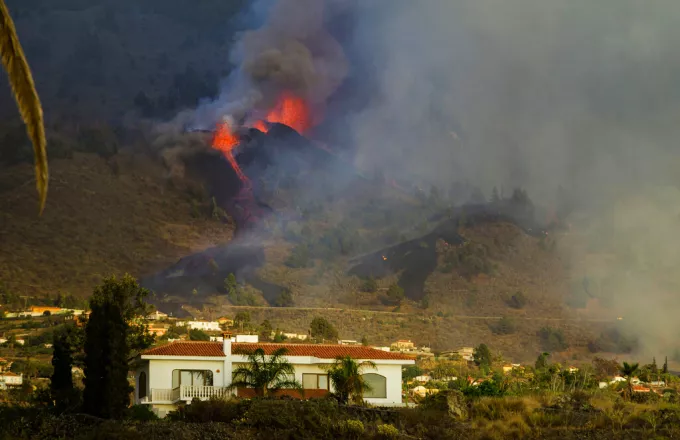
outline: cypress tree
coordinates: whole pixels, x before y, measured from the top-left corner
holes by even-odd
[[[52,360],[53,372],[51,379],[50,388],[52,399],[55,403],[58,410],[63,411],[73,407],[77,402],[78,393],[73,386],[72,368],[74,363],[74,356],[82,347],[81,331],[75,326],[68,323],[65,327],[54,333],[53,338],[53,355]]]
[[[134,278],[126,274],[120,281],[113,277],[104,280],[102,284],[96,288],[90,300],[91,314],[85,329],[85,359],[84,378],[85,388],[83,397],[84,411],[97,417],[118,419],[123,417],[125,411],[129,404],[131,388],[127,379],[131,349],[149,345],[154,340],[144,335],[146,328],[132,324],[136,315],[146,315],[146,305],[143,301],[149,291],[140,287]]]

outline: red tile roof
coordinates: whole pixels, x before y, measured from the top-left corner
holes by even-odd
[[[233,354],[245,354],[260,348],[264,350],[266,354],[271,354],[276,350],[283,347],[287,349],[287,356],[311,356],[326,359],[334,359],[339,356],[349,356],[356,359],[387,360],[412,360],[413,358],[400,353],[383,351],[363,346],[330,345],[312,344],[286,344],[264,343],[231,343]],[[152,348],[142,353],[143,355],[166,356],[188,356],[211,357],[223,357],[222,342],[187,341],[183,341]]]
[[[287,349],[286,355],[291,356],[311,356],[324,359],[334,359],[340,356],[349,356],[355,359],[388,360],[413,360],[413,358],[396,352],[388,352],[363,346],[345,345],[300,344],[251,343],[232,343],[232,353],[239,354],[243,354],[254,351],[255,349],[262,348],[266,354],[271,354],[276,350],[282,347]]]
[[[165,345],[152,348],[142,353],[143,355],[166,356],[188,356],[211,357],[224,357],[222,346],[222,343],[217,342],[197,341],[183,341],[179,342],[173,342]]]

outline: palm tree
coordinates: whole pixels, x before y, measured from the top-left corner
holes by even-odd
[[[632,383],[631,381],[633,377],[639,370],[639,363],[629,364],[627,362],[623,362],[622,367],[621,365],[620,371],[621,375],[627,379],[627,386],[629,399],[632,395],[633,390],[632,387]]]
[[[46,201],[48,182],[48,169],[46,149],[46,140],[42,108],[35,86],[31,72],[18,38],[14,24],[4,0],[0,0],[0,50],[3,64],[8,76],[12,91],[22,118],[26,126],[28,135],[34,147],[34,152],[36,183],[39,196],[39,212],[42,213]]]
[[[366,361],[359,363],[349,356],[337,357],[333,364],[327,369],[329,377],[335,391],[335,394],[341,404],[347,404],[350,400],[357,404],[362,402],[364,393],[371,390],[370,386],[365,380],[362,375],[363,368],[376,368],[375,364],[370,361]]]
[[[258,348],[253,352],[248,354],[248,365],[237,368],[234,372],[232,382],[229,386],[230,390],[240,387],[254,388],[257,396],[265,397],[282,389],[297,389],[302,397],[303,391],[301,384],[297,381],[291,378],[295,372],[293,365],[284,357],[288,350],[283,346],[269,355],[265,355],[263,348]]]

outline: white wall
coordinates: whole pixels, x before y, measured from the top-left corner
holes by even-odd
[[[186,370],[211,370],[213,373],[213,386],[224,386],[224,361],[220,360],[161,360],[153,359],[149,361],[149,367],[148,377],[149,389],[172,389],[172,371],[177,369]]]
[[[365,374],[372,373],[381,375],[386,377],[386,398],[366,398],[365,401],[372,404],[389,406],[402,404],[402,365],[388,365],[376,363],[376,369],[364,368],[361,372]],[[295,379],[302,384],[302,375],[306,373],[319,374],[328,374],[322,366],[330,364],[294,364],[295,370]],[[240,363],[234,363],[234,369],[248,364]],[[331,383],[330,392],[334,391]]]
[[[151,392],[150,391],[150,379],[151,377],[149,373],[149,366],[148,362],[137,368],[135,372],[135,392],[134,394],[135,404],[139,404],[141,399],[139,397],[139,390],[140,392],[139,383],[139,377],[142,372],[146,373],[147,380],[146,387],[147,387],[146,392],[146,396],[150,397]]]
[[[189,321],[186,325],[191,329],[196,329],[212,331],[220,331],[221,329],[218,322],[214,321]]]
[[[21,385],[23,382],[23,374],[16,376],[5,376],[1,375],[5,384],[10,385]]]

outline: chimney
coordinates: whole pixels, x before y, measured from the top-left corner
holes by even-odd
[[[230,356],[231,354],[231,337],[230,333],[224,332],[222,333],[223,341],[223,352],[226,356]]]
[[[231,337],[230,333],[226,332],[222,333],[223,341],[223,352],[225,356],[223,368],[223,386],[229,386],[232,381],[232,365],[231,342]]]

